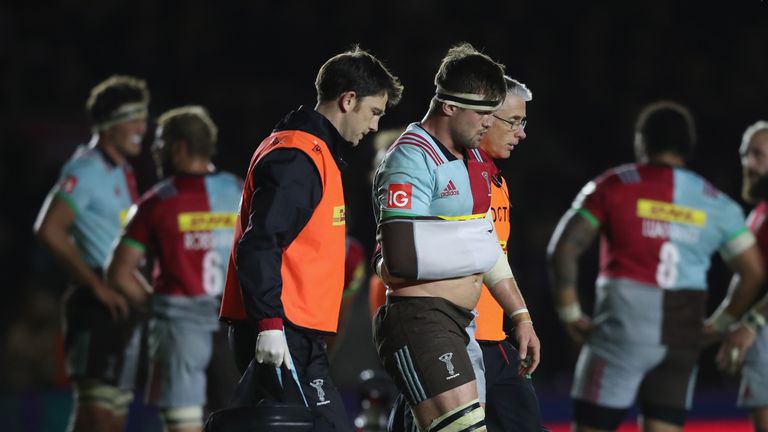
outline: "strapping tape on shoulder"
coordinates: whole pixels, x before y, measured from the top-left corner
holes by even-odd
[[[380,224],[381,239],[383,259],[389,273],[396,277],[412,280],[438,280],[465,276],[486,272],[492,268],[502,253],[491,223],[485,217],[465,220],[415,219],[397,217],[383,220]]]

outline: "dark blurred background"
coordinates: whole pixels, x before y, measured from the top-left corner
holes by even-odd
[[[545,267],[545,246],[558,220],[582,185],[608,167],[631,160],[634,117],[643,104],[663,98],[675,99],[691,107],[698,120],[699,146],[691,167],[735,198],[741,188],[738,148],[743,130],[755,120],[768,118],[768,4],[757,0],[714,3],[654,0],[631,2],[605,1],[556,3],[540,1],[470,2],[411,0],[395,2],[247,1],[33,1],[0,2],[0,186],[5,197],[0,219],[0,267],[4,278],[0,314],[0,412],[33,418],[19,398],[38,400],[46,391],[60,389],[59,398],[67,399],[57,354],[58,303],[67,278],[32,236],[32,223],[63,162],[91,135],[83,107],[90,88],[113,73],[134,74],[147,80],[152,94],[151,111],[153,117],[174,106],[192,103],[206,105],[220,129],[219,167],[243,176],[253,149],[286,112],[301,105],[314,105],[314,77],[320,65],[329,57],[357,43],[383,60],[405,85],[403,101],[380,122],[382,130],[422,119],[434,90],[432,80],[440,59],[452,44],[466,40],[506,65],[509,74],[529,85],[535,97],[528,105],[528,137],[501,166],[509,183],[512,208],[511,262],[533,315],[543,346],[543,361],[533,380],[541,393],[544,415],[555,420],[568,415],[563,409],[576,353],[559,325],[551,303]],[[367,177],[373,152],[369,139],[346,154],[350,167],[344,172],[350,233],[371,250],[375,234]],[[352,325],[336,360],[338,381],[345,390],[353,393],[359,371],[376,365],[364,293],[356,304]],[[734,381],[716,373],[710,348],[702,357],[698,394],[716,394],[730,407],[735,397]],[[597,252],[594,247],[582,266],[581,285],[586,310],[590,310]],[[712,289],[711,306],[721,299],[730,275],[717,257],[710,275]],[[156,181],[149,151],[133,161],[142,191]]]

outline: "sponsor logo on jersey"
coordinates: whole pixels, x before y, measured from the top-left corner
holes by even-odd
[[[341,226],[345,225],[345,205],[335,206],[334,205],[333,212],[332,226]]]
[[[237,213],[221,212],[185,212],[178,215],[178,224],[180,232],[200,231],[207,231],[221,229],[232,229],[236,225]]]
[[[411,209],[412,191],[412,184],[389,184],[388,189],[387,208],[406,209]]]
[[[459,195],[459,192],[452,181],[450,179],[448,183],[441,193],[440,197],[445,197]],[[490,196],[490,191],[489,194]]]
[[[670,203],[645,199],[639,199],[637,202],[637,216],[641,218],[669,222],[673,222],[701,227],[705,226],[707,219],[707,213],[701,210],[680,206]]]
[[[76,177],[70,175],[63,179],[61,183],[60,190],[65,193],[70,193],[74,190],[76,186],[78,181]]]

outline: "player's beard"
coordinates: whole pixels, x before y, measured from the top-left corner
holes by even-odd
[[[759,176],[754,182],[746,181],[743,182],[742,193],[742,197],[746,202],[754,203],[765,200],[768,200],[768,173]]]

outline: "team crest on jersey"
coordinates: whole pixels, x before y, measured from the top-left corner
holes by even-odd
[[[453,180],[449,180],[448,184],[445,187],[441,193],[440,197],[444,197],[453,196],[459,195],[459,192],[452,181]]]
[[[62,192],[66,193],[70,193],[74,190],[76,186],[78,181],[76,177],[70,175],[63,179],[60,187]]]
[[[404,209],[411,209],[412,191],[412,184],[389,184],[388,189],[387,208]]]
[[[445,364],[447,370],[448,376],[446,377],[446,381],[452,379],[460,375],[459,373],[455,373],[455,368],[452,362],[453,353],[449,352],[439,356],[438,359]]]

